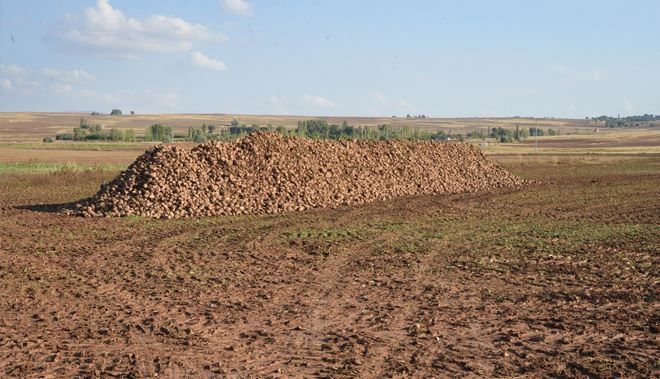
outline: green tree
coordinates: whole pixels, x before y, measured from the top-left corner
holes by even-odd
[[[135,133],[133,129],[128,129],[122,134],[124,134],[123,137],[124,142],[134,142],[135,140]]]
[[[118,141],[123,141],[124,139],[124,135],[122,131],[116,128],[112,128],[110,131],[109,137],[110,140],[115,142]]]
[[[516,126],[514,134],[514,138],[516,141],[520,140],[520,131],[519,126],[517,123]]]
[[[172,142],[172,129],[168,126],[164,126],[160,124],[155,124],[150,126],[147,132],[147,136],[150,141]]]

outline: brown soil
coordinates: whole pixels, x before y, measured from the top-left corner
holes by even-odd
[[[356,206],[272,215],[219,217],[196,220],[159,220],[135,218],[82,218],[41,211],[57,210],[57,206],[16,207],[43,202],[68,202],[81,195],[81,188],[91,194],[101,178],[95,172],[68,177],[49,176],[1,177],[0,186],[0,377],[17,377],[233,377],[658,377],[658,241],[660,217],[659,173],[641,173],[659,162],[639,168],[632,165],[534,167],[514,172],[535,179],[545,177],[544,183],[521,190],[499,189],[481,193],[414,196]]]
[[[559,138],[555,139],[549,138],[541,138],[537,145],[542,148],[562,148],[573,149],[596,148],[650,147],[655,147],[660,146],[660,132],[655,135],[648,135],[635,137],[619,138],[615,135],[605,136],[601,139],[593,137],[591,138]],[[530,137],[529,139],[519,142],[518,145],[532,146],[536,144],[534,138]]]

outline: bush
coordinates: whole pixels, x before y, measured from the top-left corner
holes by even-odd
[[[57,140],[74,140],[74,135],[71,133],[64,133],[62,134],[57,134],[55,138]]]
[[[111,141],[123,141],[124,139],[124,134],[121,130],[114,128],[113,127],[110,131],[109,138]]]
[[[543,129],[532,127],[530,127],[529,130],[529,136],[531,137],[540,136],[544,136],[545,133],[544,133]]]
[[[111,113],[109,114],[112,115],[122,115],[122,111],[118,109],[112,109]]]
[[[124,132],[123,139],[124,142],[134,142],[135,140],[135,133],[133,129],[129,129]]]
[[[53,138],[52,138],[48,136],[44,138],[43,138],[42,142],[45,143],[52,143],[54,142]]]

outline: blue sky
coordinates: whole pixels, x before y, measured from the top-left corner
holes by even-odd
[[[581,117],[597,115],[660,113],[660,1],[500,1],[196,0],[183,1],[151,0],[136,1],[120,0],[2,0],[0,6],[0,111],[109,111],[112,107],[144,113],[218,113],[380,116],[423,114],[439,117],[480,116],[532,116]]]

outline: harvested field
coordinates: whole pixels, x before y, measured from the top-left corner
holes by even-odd
[[[504,188],[475,193],[422,195],[360,205],[282,214],[170,220],[143,218],[81,218],[60,214],[58,205],[92,195],[102,181],[110,180],[117,172],[59,172],[40,174],[0,174],[0,377],[141,377],[349,377],[657,377],[657,290],[660,244],[660,161],[657,156],[583,162],[577,159],[547,163],[540,159],[506,163],[506,168],[521,178],[544,181],[521,189]]]
[[[198,146],[190,151],[175,145],[160,145],[146,152],[118,177],[106,185],[92,198],[78,204],[75,212],[87,216],[139,216],[163,218],[193,217],[223,215],[277,213],[381,201],[402,196],[435,193],[457,193],[518,186],[524,182],[505,170],[481,153],[477,147],[463,143],[423,141],[323,141],[284,137],[273,133],[256,133],[237,141],[229,143],[209,142]]]

